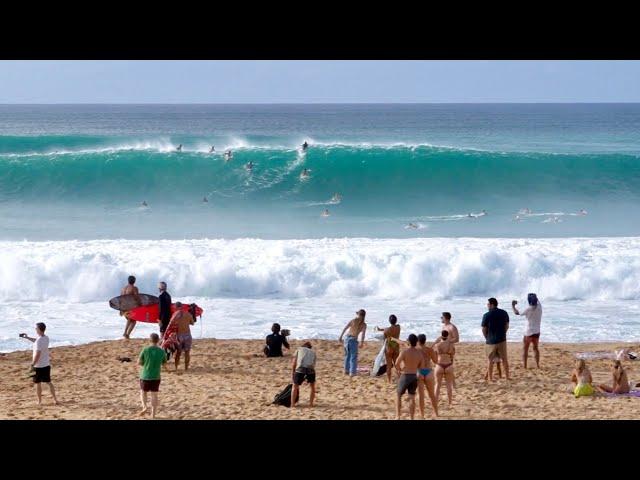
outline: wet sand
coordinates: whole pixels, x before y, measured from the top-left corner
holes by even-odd
[[[269,405],[275,395],[290,381],[291,357],[268,359],[261,356],[262,340],[231,340],[195,339],[190,370],[174,372],[172,360],[169,372],[162,374],[159,419],[395,419],[395,384],[388,384],[385,377],[372,378],[365,374],[352,378],[342,374],[343,346],[336,341],[311,341],[318,355],[317,373],[318,389],[316,406],[308,409],[309,387],[302,385],[300,408],[294,409]],[[640,398],[572,397],[569,377],[575,361],[575,352],[612,351],[617,348],[631,347],[638,351],[640,346],[620,342],[603,344],[541,344],[542,366],[538,371],[531,356],[528,370],[523,370],[521,343],[508,343],[512,379],[488,384],[483,380],[485,368],[484,345],[479,343],[463,343],[458,346],[455,364],[457,382],[453,406],[447,406],[445,390],[440,395],[440,419],[636,419],[640,417]],[[61,405],[55,407],[45,384],[43,391],[43,406],[38,406],[34,387],[27,375],[32,351],[12,352],[0,358],[0,419],[136,419],[140,410],[137,357],[146,340],[133,339],[101,342],[51,349],[52,378]],[[610,360],[587,360],[596,383],[611,383]],[[380,342],[370,341],[360,352],[360,366],[370,367],[380,347]],[[625,360],[624,364],[632,381],[640,383],[640,361]],[[118,356],[131,357],[132,363],[120,363]],[[292,341],[292,347],[298,347],[302,341]],[[406,403],[402,418],[408,418]],[[427,399],[427,419],[431,412]]]

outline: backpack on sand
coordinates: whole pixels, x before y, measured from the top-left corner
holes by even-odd
[[[292,384],[288,384],[281,392],[275,395],[274,400],[272,404],[276,405],[280,405],[288,407],[291,407],[292,391]]]

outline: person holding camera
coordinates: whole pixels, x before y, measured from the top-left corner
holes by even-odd
[[[521,315],[526,317],[527,324],[523,340],[524,347],[523,352],[523,358],[524,368],[527,368],[529,346],[532,345],[537,368],[540,368],[540,354],[538,346],[539,342],[542,313],[542,306],[535,293],[529,293],[527,298],[529,306],[520,314],[516,306],[518,302],[515,300],[512,301],[512,308],[515,315]]]
[[[41,383],[48,384],[50,392],[53,398],[55,405],[59,405],[55,392],[54,386],[51,382],[50,373],[49,338],[45,333],[46,327],[44,323],[40,322],[36,324],[36,338],[30,337],[25,333],[21,333],[19,336],[34,343],[33,348],[33,358],[31,368],[35,373],[32,378],[36,386],[36,391],[38,399],[38,404],[42,406],[42,394]]]
[[[283,355],[282,348],[291,349],[285,334],[289,331],[283,330],[281,334],[281,327],[278,323],[274,323],[271,328],[272,333],[266,337],[266,344],[263,351],[266,357],[282,357]]]

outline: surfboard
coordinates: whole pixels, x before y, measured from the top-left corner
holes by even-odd
[[[128,314],[129,319],[141,322],[150,323],[157,323],[159,315],[159,304],[153,304],[155,305],[142,306],[132,309]],[[196,305],[196,316],[199,317],[203,314],[203,309]],[[183,304],[181,310],[189,313],[190,304]],[[171,314],[175,313],[176,309],[175,304],[171,304]]]
[[[116,310],[123,311],[128,311],[141,306],[147,306],[159,303],[158,297],[147,294],[141,294],[137,295],[131,294],[128,295],[123,295],[112,298],[109,302],[110,307]]]
[[[373,367],[370,373],[371,377],[376,377],[382,375],[386,372],[387,365],[386,364],[386,360],[385,353],[387,344],[387,340],[385,339],[379,352],[374,361]]]

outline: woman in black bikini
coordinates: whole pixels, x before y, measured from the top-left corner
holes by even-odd
[[[436,382],[435,395],[436,401],[438,401],[443,378],[446,380],[447,393],[449,406],[452,402],[452,388],[455,380],[453,364],[455,352],[455,348],[448,338],[449,333],[446,329],[441,332],[441,340],[440,340],[434,344],[433,348],[437,356],[437,361],[435,369]]]

